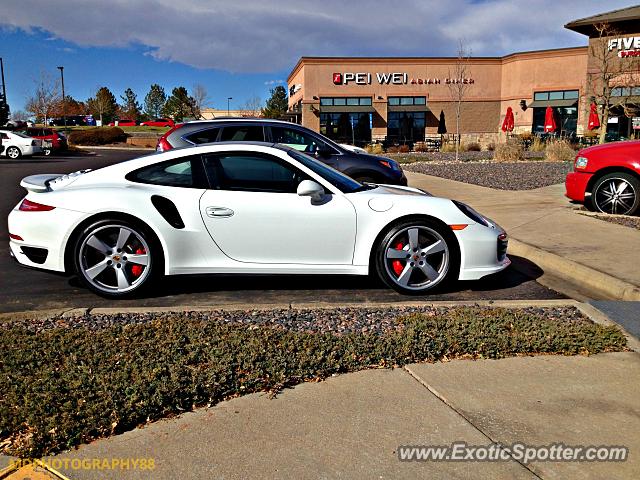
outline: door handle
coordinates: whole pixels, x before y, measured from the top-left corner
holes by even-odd
[[[234,215],[234,211],[228,208],[224,207],[207,207],[205,210],[207,216],[214,218],[226,218],[230,217]]]

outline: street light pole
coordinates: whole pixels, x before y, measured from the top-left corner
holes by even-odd
[[[228,97],[227,102],[227,116],[230,116],[230,100],[234,99],[232,97]]]
[[[66,114],[66,101],[64,83],[64,66],[60,66],[56,67],[60,70],[61,75],[62,97],[62,105],[63,115],[64,125],[65,131],[67,127]]]

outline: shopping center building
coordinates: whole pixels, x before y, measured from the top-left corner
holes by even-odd
[[[565,136],[580,136],[586,133],[590,104],[597,101],[592,92],[595,68],[594,45],[599,36],[596,26],[605,23],[616,38],[608,40],[608,50],[615,57],[612,62],[638,62],[640,53],[640,7],[632,7],[570,22],[564,27],[588,36],[589,46],[514,53],[501,57],[470,57],[465,62],[465,76],[456,75],[458,58],[426,57],[385,58],[335,57],[301,57],[288,78],[290,119],[341,142],[362,144],[378,140],[403,143],[419,141],[437,135],[442,111],[448,133],[455,133],[457,82],[463,82],[465,91],[462,97],[460,131],[463,141],[495,142],[500,140],[502,122],[509,106],[514,114],[514,132],[543,133],[546,107],[552,107],[556,120],[558,134]],[[608,126],[623,136],[634,136],[634,122],[640,132],[640,114],[632,108],[612,110]],[[626,73],[623,79],[615,79],[621,86],[611,92],[614,97],[624,94],[626,104],[640,99],[640,77]]]

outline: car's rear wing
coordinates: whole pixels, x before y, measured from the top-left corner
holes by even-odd
[[[40,193],[56,190],[71,183],[80,175],[91,170],[87,169],[67,174],[38,174],[29,176],[22,179],[19,185],[24,188],[29,192]]]

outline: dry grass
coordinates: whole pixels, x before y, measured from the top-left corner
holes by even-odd
[[[524,149],[522,143],[519,141],[511,139],[505,143],[501,143],[495,146],[494,156],[494,160],[498,162],[512,162],[521,161],[525,159],[524,154]]]
[[[537,152],[545,151],[546,145],[539,137],[536,137],[531,144],[528,151]]]
[[[576,152],[568,141],[563,139],[552,139],[547,144],[545,150],[545,159],[549,161],[560,162],[570,162],[574,160]]]
[[[365,149],[369,154],[378,155],[379,155],[383,153],[383,149],[381,144],[376,143],[374,144],[370,144],[365,147]]]

